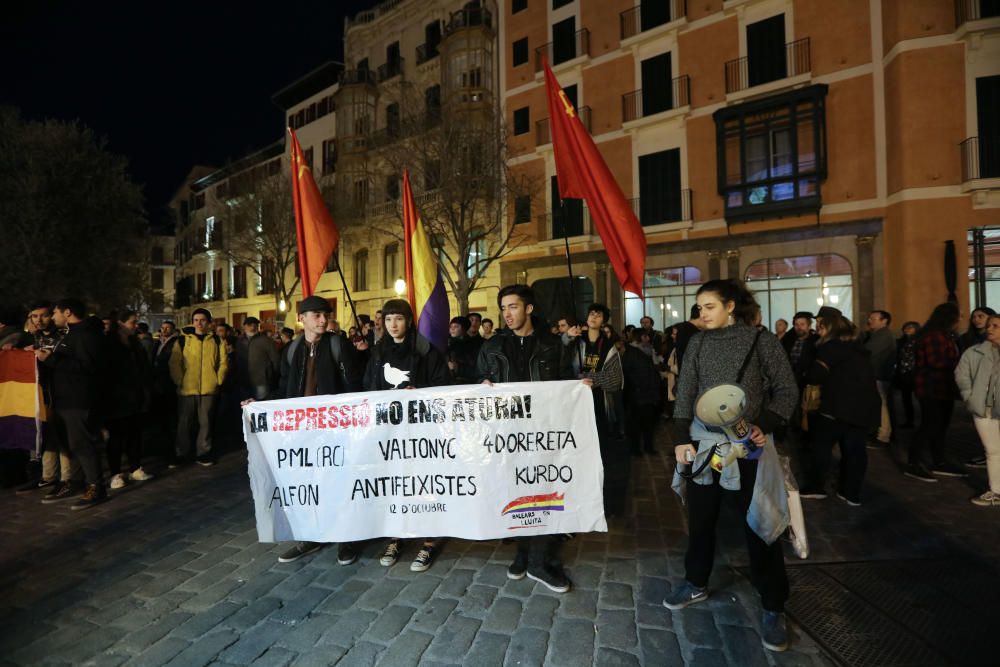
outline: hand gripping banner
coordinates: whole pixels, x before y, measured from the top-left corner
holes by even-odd
[[[348,394],[251,403],[243,409],[244,431],[248,447],[250,480],[260,542],[303,540],[321,542],[343,542],[379,537],[456,537],[480,540],[526,535],[607,531],[602,497],[603,477],[591,389],[578,381],[564,381],[447,387]]]

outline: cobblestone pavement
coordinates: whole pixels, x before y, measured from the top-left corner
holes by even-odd
[[[708,602],[673,614],[660,604],[665,592],[682,577],[686,536],[682,509],[669,487],[670,459],[664,455],[637,459],[633,466],[634,506],[627,517],[610,521],[610,533],[581,535],[565,544],[564,558],[575,589],[558,596],[529,580],[509,581],[505,575],[514,547],[497,542],[448,541],[430,571],[417,575],[408,569],[417,545],[408,543],[398,565],[385,569],[374,559],[381,542],[368,542],[358,564],[341,567],[332,548],[286,565],[275,562],[281,546],[257,543],[244,454],[230,454],[214,469],[186,468],[116,493],[112,501],[86,512],[71,512],[66,504],[42,506],[38,497],[0,493],[4,521],[0,527],[0,665],[415,665],[748,665],[823,665],[829,663],[808,636],[792,627],[792,651],[774,655],[761,649],[758,632],[760,606],[751,585],[735,571],[746,560],[738,517],[730,511]],[[850,508],[835,498],[806,504],[814,562],[948,555],[998,547],[997,512],[969,505],[968,498],[984,476],[929,484],[903,479],[885,451],[874,451],[869,472],[870,485],[863,508]],[[970,452],[976,444],[967,423],[955,429],[957,445]]]

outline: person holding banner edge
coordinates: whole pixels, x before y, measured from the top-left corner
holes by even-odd
[[[328,317],[332,311],[329,301],[314,295],[301,301],[298,305],[298,321],[303,324],[304,334],[285,346],[281,351],[279,384],[269,398],[274,399],[321,395],[332,395],[357,391],[361,388],[358,379],[352,371],[355,366],[352,362],[353,347],[339,335],[326,330]],[[279,555],[278,562],[292,562],[324,547],[324,543],[310,542],[300,542]],[[353,543],[341,543],[338,548],[338,564],[349,565],[357,560],[357,546]],[[253,403],[254,398],[241,402],[241,407]]]
[[[407,301],[402,299],[393,299],[386,302],[382,310],[382,336],[372,353],[364,377],[363,384],[365,391],[379,391],[405,388],[410,389],[443,386],[451,384],[449,367],[445,357],[416,330],[412,309]],[[436,553],[439,541],[434,538],[425,538],[419,551],[410,567],[411,571],[422,572],[430,568]],[[398,561],[402,538],[396,537],[387,543],[379,560],[383,566],[390,567]]]
[[[559,337],[546,331],[532,314],[534,307],[534,293],[528,285],[516,284],[503,287],[498,294],[498,304],[507,327],[499,331],[483,344],[477,362],[477,370],[480,382],[486,384],[505,382],[549,381],[574,379],[570,347],[563,344]],[[553,535],[539,535],[516,538],[517,552],[507,572],[508,579],[517,580],[527,577],[558,593],[569,592],[571,585],[558,556],[559,538]],[[591,378],[583,378],[582,383],[593,386]]]
[[[761,597],[763,612],[761,632],[763,647],[776,651],[787,650],[787,634],[783,610],[790,592],[779,537],[788,523],[788,513],[781,469],[770,434],[790,418],[798,401],[798,387],[786,355],[775,337],[761,334],[751,323],[760,309],[751,292],[738,280],[712,280],[702,285],[696,295],[703,330],[690,340],[677,389],[674,437],[677,466],[673,487],[686,499],[689,519],[689,543],[685,559],[686,579],[662,601],[668,609],[675,610],[706,600],[716,545],[716,526],[724,489],[736,493],[746,514],[745,533],[751,568],[751,580]],[[696,399],[712,387],[735,382],[746,391],[746,406],[742,415],[751,425],[751,440],[761,451],[759,458],[741,458],[723,467],[705,467],[716,445],[728,444],[726,435],[694,418]]]

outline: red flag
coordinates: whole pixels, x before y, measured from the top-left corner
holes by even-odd
[[[647,246],[644,231],[590,135],[578,117],[575,110],[560,86],[547,62],[544,65],[552,143],[560,194],[564,198],[581,198],[586,200],[593,221],[621,285],[625,290],[642,296]]]
[[[296,225],[299,269],[304,298],[313,295],[315,287],[325,270],[330,257],[339,243],[339,232],[323,200],[310,168],[305,161],[302,149],[293,130],[289,128],[291,139],[291,158],[292,188]]]

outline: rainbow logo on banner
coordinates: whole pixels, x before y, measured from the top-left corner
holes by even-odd
[[[508,503],[502,510],[501,515],[516,514],[525,512],[529,512],[545,510],[552,511],[564,511],[565,507],[563,493],[554,492],[549,494],[540,495],[524,496],[518,498]]]
[[[0,449],[12,449],[35,450],[38,431],[38,420],[44,420],[44,410],[36,380],[36,363],[35,356],[32,352],[21,350],[0,351]]]

